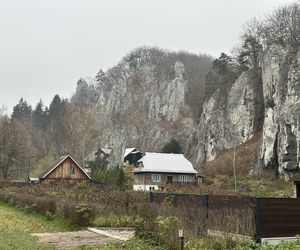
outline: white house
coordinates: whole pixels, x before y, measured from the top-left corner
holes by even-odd
[[[169,186],[197,186],[202,182],[203,176],[198,176],[198,172],[194,169],[190,161],[185,158],[183,154],[152,153],[146,152],[145,156],[142,157],[138,162],[137,168],[133,169],[134,178],[134,182],[133,189],[136,190],[150,191],[155,190],[163,190]]]

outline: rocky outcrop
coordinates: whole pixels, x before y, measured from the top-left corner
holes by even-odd
[[[300,54],[296,55],[290,55],[283,49],[279,47],[273,47],[266,55],[264,59],[262,77],[263,75],[263,83],[265,107],[265,114],[261,150],[259,156],[259,163],[257,167],[260,169],[271,169],[286,177],[290,176],[295,171],[299,170],[299,151],[300,129],[299,121],[300,115]]]
[[[197,144],[193,151],[194,158],[193,159],[196,164],[215,159],[219,155],[221,151],[227,148],[231,148],[251,138],[259,128],[261,121],[261,117],[263,113],[263,105],[261,105],[262,98],[261,85],[260,79],[256,77],[251,71],[243,73],[234,83],[228,92],[224,89],[219,89],[208,101],[204,103],[202,115],[201,115],[197,132]]]
[[[214,159],[225,149],[231,148],[248,140],[259,130],[263,130],[260,148],[254,170],[270,169],[284,176],[288,176],[299,169],[300,133],[300,55],[291,55],[279,47],[273,47],[264,56],[261,72],[248,71],[241,74],[235,82],[229,87],[220,88],[205,102],[199,101],[201,114],[197,119],[194,114],[195,106],[191,107],[191,99],[201,95],[196,94],[190,91],[196,86],[195,67],[187,68],[187,61],[183,62],[178,55],[168,55],[158,51],[143,49],[127,56],[116,66],[106,72],[100,71],[96,77],[79,80],[76,93],[72,99],[76,101],[81,101],[91,105],[97,110],[103,132],[98,140],[104,145],[111,145],[114,153],[111,161],[115,164],[120,162],[125,147],[136,147],[142,151],[158,151],[173,138],[179,141],[187,157],[191,159],[195,166]],[[189,84],[193,74],[193,88]],[[204,89],[202,85],[198,85],[199,91]]]
[[[189,152],[193,144],[193,140],[196,130],[196,123],[187,99],[188,93],[188,83],[186,77],[187,73],[182,62],[176,61],[169,66],[168,74],[163,72],[158,75],[154,65],[151,63],[141,63],[134,68],[131,68],[130,63],[123,60],[120,64],[105,73],[103,72],[93,80],[87,78],[87,82],[96,82],[96,88],[98,95],[98,100],[95,106],[102,124],[103,132],[99,139],[103,145],[111,145],[113,154],[110,159],[113,164],[120,163],[125,147],[135,147],[142,151],[158,151],[174,137],[182,146],[185,152]],[[82,83],[81,83],[78,91],[82,89]]]

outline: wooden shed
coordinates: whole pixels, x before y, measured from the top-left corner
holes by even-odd
[[[91,177],[90,177],[70,155],[65,155],[67,156],[62,156],[50,165],[48,169],[47,169],[41,174],[39,178],[41,182],[45,182],[49,183],[54,182],[63,182],[67,184],[83,183],[87,183],[92,181]]]

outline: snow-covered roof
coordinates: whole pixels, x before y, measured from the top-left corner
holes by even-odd
[[[146,155],[141,158],[138,162],[142,162],[144,167],[140,168],[136,168],[132,171],[135,172],[155,172],[176,173],[184,173],[197,174],[197,172],[193,167],[190,161],[185,158],[183,154],[179,154],[159,153],[152,153],[146,152]]]
[[[136,149],[134,148],[126,148],[125,151],[123,158],[123,159],[128,155],[134,151],[136,151]]]

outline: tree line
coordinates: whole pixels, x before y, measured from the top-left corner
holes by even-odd
[[[20,179],[24,180],[29,177],[31,172],[36,170],[36,168],[43,168],[51,163],[45,161],[51,161],[56,157],[67,154],[72,154],[78,161],[82,162],[87,153],[92,150],[100,133],[100,127],[99,120],[94,109],[89,105],[82,103],[74,102],[70,102],[66,99],[61,98],[59,95],[55,95],[47,108],[41,99],[34,108],[22,98],[19,100],[18,104],[14,106],[11,116],[0,114],[0,174],[3,178]],[[40,167],[38,163],[42,163]]]

